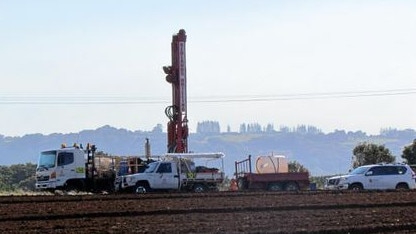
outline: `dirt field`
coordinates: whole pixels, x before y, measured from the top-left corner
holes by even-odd
[[[416,233],[416,191],[366,192],[334,192],[310,191],[295,193],[255,192],[229,192],[198,194],[172,193],[168,194],[120,195],[44,196],[14,196],[0,197],[0,233],[159,233],[349,233]]]

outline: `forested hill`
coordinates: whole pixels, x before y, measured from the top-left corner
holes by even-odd
[[[226,158],[224,159],[226,174],[232,176],[235,161],[242,160],[250,154],[254,156],[276,154],[286,155],[290,161],[296,160],[307,168],[313,176],[345,173],[350,168],[352,160],[352,150],[359,142],[369,142],[384,145],[396,156],[396,161],[402,161],[401,154],[404,146],[411,144],[416,137],[416,132],[412,130],[400,130],[390,129],[384,130],[378,135],[368,135],[362,132],[354,132],[336,131],[325,134],[314,127],[307,127],[303,126],[292,129],[282,128],[276,131],[270,126],[263,128],[256,125],[242,125],[239,132],[220,132],[217,122],[205,122],[198,125],[197,132],[189,135],[189,150],[195,152],[225,152]],[[162,132],[162,128],[159,124],[151,131],[132,131],[105,126],[94,130],[86,130],[78,133],[45,135],[39,134],[32,134],[19,137],[9,137],[0,135],[0,165],[7,165],[30,162],[35,164],[40,151],[59,147],[63,143],[71,144],[76,143],[94,143],[99,150],[114,155],[144,155],[144,144],[146,138],[150,139],[152,155],[163,155],[166,151],[166,133]]]

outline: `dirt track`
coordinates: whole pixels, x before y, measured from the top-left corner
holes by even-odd
[[[0,233],[48,233],[52,232],[65,233],[220,233],[337,233],[384,233],[388,232],[401,233],[416,233],[416,191],[384,192],[318,192],[289,193],[255,192],[238,193],[230,192],[199,194],[181,194],[108,195],[58,196],[18,196],[0,197]]]

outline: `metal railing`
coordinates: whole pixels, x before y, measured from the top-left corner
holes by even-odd
[[[251,155],[249,155],[247,159],[240,161],[235,161],[235,176],[236,178],[244,176],[245,173],[252,173],[251,164]]]

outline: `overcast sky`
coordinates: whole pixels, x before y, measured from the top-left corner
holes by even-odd
[[[361,130],[370,134],[377,134],[381,128],[416,129],[416,78],[416,2],[395,0],[387,1],[279,1],[272,0],[172,1],[140,1],[132,0],[112,1],[98,0],[44,1],[1,0],[0,5],[0,134],[10,136],[38,133],[44,134],[78,132],[85,129],[95,129],[104,125],[133,130],[150,130],[159,123],[165,126],[168,120],[163,109],[170,104],[171,87],[165,80],[162,66],[169,65],[171,56],[170,46],[172,35],[184,28],[187,34],[188,117],[191,131],[196,131],[196,123],[206,120],[219,121],[223,132],[229,125],[232,131],[238,131],[241,123],[273,124],[276,130],[281,126],[313,125],[327,132],[338,130],[354,131]]]

